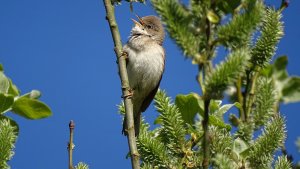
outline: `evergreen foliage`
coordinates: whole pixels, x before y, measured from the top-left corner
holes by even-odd
[[[265,124],[269,120],[271,116],[275,114],[274,112],[274,108],[276,101],[276,95],[275,90],[273,86],[273,82],[272,81],[262,77],[263,78],[258,79],[257,84],[257,91],[254,100],[255,104],[253,110],[253,117],[255,125],[256,130],[257,129],[261,126]]]
[[[234,48],[242,46],[246,46],[249,44],[252,35],[259,24],[264,13],[264,6],[262,2],[261,1],[251,0],[246,0],[244,6],[245,6],[244,11],[240,11],[241,14],[235,14],[230,22],[226,24],[219,27],[218,30],[217,34],[220,42],[227,47]]]
[[[248,158],[251,166],[255,168],[267,169],[271,168],[271,163],[273,159],[273,155],[276,150],[283,146],[286,136],[285,126],[285,122],[283,118],[278,116],[277,116],[273,118],[267,123],[267,124],[265,129],[261,136],[256,140],[250,149],[249,157]]]
[[[139,151],[139,152],[144,155],[140,158],[146,163],[151,164],[151,166],[156,167],[163,168],[167,168],[171,165],[171,161],[169,158],[166,147],[164,145],[159,139],[155,139],[156,136],[151,132],[148,131],[149,125],[142,123],[141,128],[141,130],[137,144]]]
[[[186,129],[185,131],[183,120],[181,116],[181,114],[176,106],[177,105],[172,104],[170,98],[166,96],[165,92],[159,90],[154,100],[155,100],[155,106],[157,110],[160,114],[161,124],[162,127],[159,134],[162,140],[162,142],[166,144],[171,151],[180,153],[180,151],[183,146],[185,139]]]
[[[240,138],[245,141],[247,142],[251,142],[253,138],[254,128],[255,127],[253,121],[254,120],[249,119],[248,122],[240,122],[239,126],[238,124],[238,129],[236,133],[236,137]]]
[[[238,169],[238,167],[234,162],[234,161],[229,158],[228,157],[227,155],[219,154],[218,155],[217,153],[216,158],[214,158],[215,168],[218,169]]]
[[[219,153],[225,155],[229,155],[231,151],[231,148],[230,148],[233,142],[231,135],[226,129],[220,129],[214,126],[213,126],[210,128],[211,132],[211,140],[212,138],[211,146],[211,150],[213,154],[215,154]]]
[[[17,138],[16,127],[11,125],[9,120],[5,119],[1,119],[0,122],[0,168],[3,169],[9,169],[10,167],[7,163],[12,157],[14,154],[14,153],[13,149],[15,148],[14,144]]]
[[[75,169],[89,169],[88,165],[82,162],[79,162],[75,167]]]
[[[153,131],[149,130],[150,125],[142,121],[140,134],[138,138],[138,149],[141,156],[141,165],[143,169],[162,168],[175,169],[192,168],[190,169],[203,168],[232,169],[249,168],[270,169],[268,168],[283,169],[292,168],[292,164],[286,156],[275,156],[276,152],[283,146],[286,138],[285,120],[279,113],[279,102],[295,102],[300,100],[299,85],[300,77],[290,77],[286,71],[287,57],[280,57],[274,64],[270,63],[280,39],[283,35],[283,23],[281,19],[281,12],[287,6],[284,0],[278,10],[268,6],[261,0],[238,0],[228,1],[190,0],[188,5],[178,0],[151,0],[152,5],[163,21],[170,36],[174,40],[185,56],[191,58],[193,64],[197,64],[199,72],[197,77],[197,81],[202,91],[202,95],[192,92],[188,94],[177,94],[175,103],[172,103],[171,98],[167,96],[166,92],[159,90],[155,97],[154,102],[156,109],[159,114],[154,123],[158,125]],[[213,59],[218,56],[216,51],[220,46],[225,48],[228,53],[220,64],[214,65]],[[234,89],[229,95],[233,104],[221,105],[224,91],[230,87]],[[231,107],[235,107],[239,114],[230,114],[229,125],[224,117]],[[122,104],[119,108],[120,112],[124,111]],[[262,134],[257,130],[263,129]],[[236,126],[236,130],[231,129]]]
[[[288,160],[286,156],[280,156],[275,163],[275,169],[292,169],[292,165],[291,164]]]
[[[223,92],[227,87],[229,85],[234,83],[240,75],[244,73],[247,67],[248,63],[248,61],[250,58],[249,50],[247,48],[243,48],[234,51],[227,57],[226,61],[216,66],[216,69],[212,73],[208,75],[205,85],[205,90],[208,94],[210,98],[217,99],[221,97]]]
[[[262,67],[268,64],[271,60],[271,59],[275,52],[277,44],[283,35],[283,24],[280,20],[281,18],[281,14],[280,12],[273,9],[267,8],[269,9],[266,9],[265,15],[263,19],[263,23],[261,29],[261,35],[257,41],[251,53],[252,57],[251,56],[251,61],[254,66],[258,66]]]
[[[162,18],[162,20],[166,23],[166,27],[171,36],[182,50],[185,56],[193,57],[196,56],[199,52],[201,46],[203,49],[203,37],[198,33],[197,35],[197,31],[193,29],[193,25],[189,23],[194,22],[193,18],[194,18],[193,14],[201,14],[201,12],[197,11],[197,13],[193,13],[186,9],[186,7],[182,4],[177,1],[179,0],[151,0],[153,6]]]

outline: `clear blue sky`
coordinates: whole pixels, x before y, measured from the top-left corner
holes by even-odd
[[[67,167],[67,144],[69,133],[68,126],[69,120],[73,119],[76,123],[74,159],[75,163],[83,161],[89,164],[92,169],[109,168],[130,168],[130,160],[126,160],[125,156],[128,151],[126,138],[121,135],[121,119],[117,112],[116,106],[121,100],[120,82],[117,73],[116,59],[113,50],[113,45],[109,28],[105,19],[105,13],[102,1],[98,0],[29,0],[23,1],[1,0],[0,5],[0,61],[4,66],[6,74],[10,76],[24,94],[32,89],[39,89],[42,93],[42,100],[52,108],[53,116],[42,120],[32,121],[11,115],[20,125],[20,134],[16,146],[16,153],[9,165],[14,169],[58,169]],[[179,93],[200,92],[195,79],[197,68],[191,65],[190,60],[185,59],[172,40],[168,37],[164,44],[167,53],[166,70],[161,85],[173,98]],[[284,11],[285,35],[280,44],[276,57],[285,54],[289,56],[288,70],[290,74],[300,75],[299,66],[300,61],[299,54],[300,24],[299,19],[300,1],[292,0],[289,8]],[[283,105],[281,110],[287,118],[288,139],[286,143],[288,150],[296,159],[300,160],[294,142],[300,134],[299,125],[300,113],[300,104]],[[125,43],[129,34],[132,24],[130,18],[135,16],[130,13],[128,4],[116,7],[117,17],[123,42]],[[134,5],[135,12],[142,16],[146,15],[155,14],[149,3],[145,5]],[[157,115],[152,106],[145,114],[148,121],[152,122]],[[218,58],[224,57],[220,51]],[[280,4],[280,0],[275,2]]]

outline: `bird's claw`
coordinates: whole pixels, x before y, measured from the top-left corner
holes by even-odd
[[[116,60],[117,65],[119,63],[119,59],[122,57],[124,57],[124,58],[127,64],[128,60],[128,53],[124,51],[123,50],[117,61]]]
[[[130,98],[133,96],[134,90],[132,89],[128,89],[128,94],[122,96],[123,99]]]
[[[128,53],[124,51],[122,51],[122,53],[120,57],[124,57],[125,60],[128,60]]]

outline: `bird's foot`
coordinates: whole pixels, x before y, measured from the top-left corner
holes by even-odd
[[[122,53],[120,57],[124,57],[124,58],[127,62],[128,58],[128,53],[124,51],[122,51]]]
[[[119,61],[118,61],[121,57],[125,57],[124,58],[127,64],[128,60],[128,53],[124,51],[123,50],[117,61],[116,62],[118,65]]]
[[[129,90],[128,88],[128,94],[123,95],[122,98],[126,99],[127,98],[132,98],[134,91],[134,90],[130,88]]]

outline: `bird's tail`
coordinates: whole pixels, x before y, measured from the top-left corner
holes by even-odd
[[[140,127],[141,113],[134,113],[134,124],[135,132],[135,136],[138,136],[139,134]],[[126,136],[128,135],[128,129],[126,116],[124,116],[123,125],[122,134]]]

